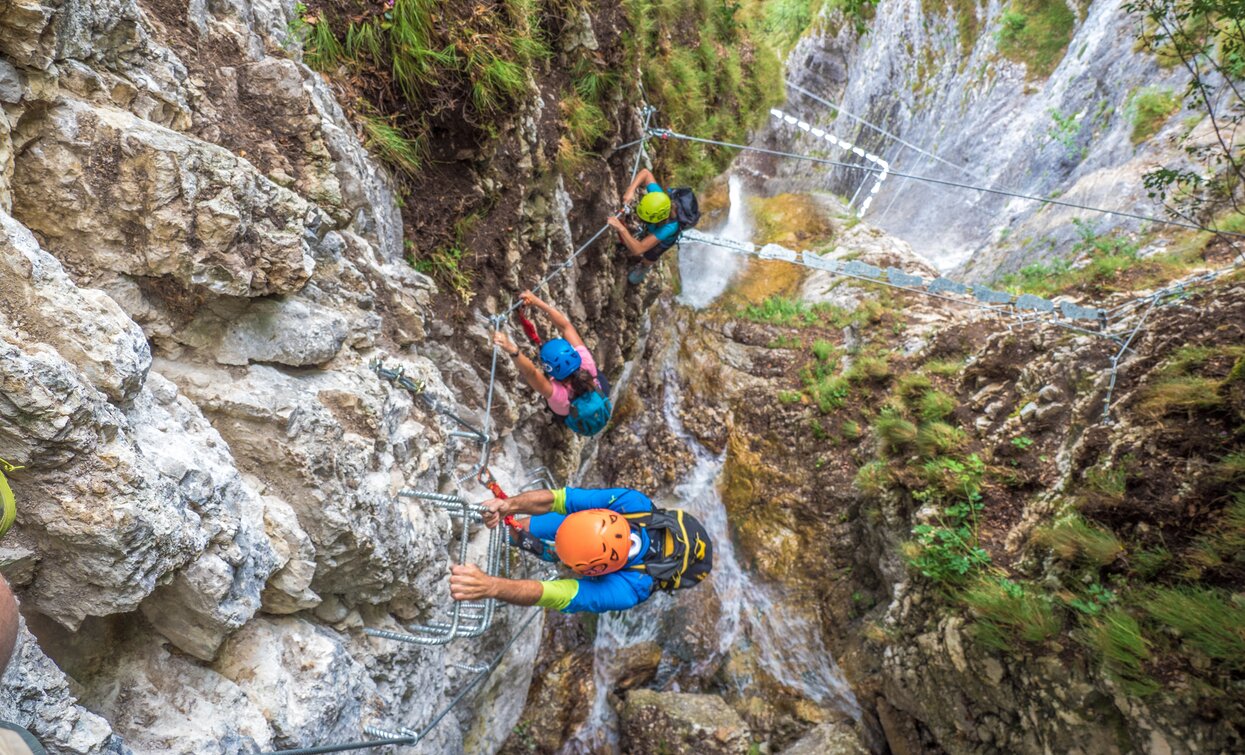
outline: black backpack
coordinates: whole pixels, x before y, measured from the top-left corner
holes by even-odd
[[[650,540],[650,554],[641,563],[628,568],[649,574],[656,582],[658,588],[668,592],[696,586],[707,577],[712,568],[713,547],[707,531],[701,523],[685,511],[654,508],[651,512],[624,515],[630,524],[648,532]]]
[[[680,236],[683,231],[696,225],[701,217],[696,196],[690,188],[683,187],[673,189],[669,192],[672,206],[671,218],[678,223],[678,231],[667,241],[658,242],[657,248],[658,252],[664,252],[678,243]]]

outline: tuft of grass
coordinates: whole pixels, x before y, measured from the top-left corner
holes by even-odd
[[[962,430],[943,422],[934,422],[923,425],[917,432],[915,441],[918,452],[923,456],[927,458],[953,453],[962,449],[967,444],[967,436]]]
[[[850,393],[850,385],[845,378],[831,374],[814,378],[806,382],[807,389],[811,397],[823,414],[827,414],[842,407]]]
[[[391,165],[409,175],[413,175],[419,171],[426,153],[426,148],[422,140],[408,138],[405,133],[388,119],[377,116],[363,116],[362,121],[366,137],[365,145]]]
[[[885,355],[875,356],[862,355],[857,357],[845,374],[848,380],[855,383],[880,381],[888,377],[890,373],[888,361]]]
[[[1187,554],[1188,565],[1182,573],[1194,578],[1201,578],[1203,571],[1240,565],[1245,567],[1245,492],[1236,494],[1235,498],[1220,515],[1209,533],[1197,540]]]
[[[853,441],[858,440],[862,437],[862,429],[858,422],[849,419],[843,421],[840,428],[840,433],[845,440]]]
[[[957,405],[956,399],[949,394],[938,390],[930,390],[923,394],[919,402],[919,412],[922,419],[927,422],[937,422],[945,419],[952,414]]]
[[[1226,403],[1220,393],[1221,381],[1201,376],[1181,376],[1162,380],[1145,390],[1138,408],[1142,414],[1154,418],[1159,418],[1178,412],[1189,414],[1201,410],[1215,409]]]
[[[897,380],[894,393],[906,402],[910,402],[917,397],[932,389],[932,381],[925,375],[918,372],[904,374]]]
[[[1083,477],[1085,490],[1098,500],[1106,502],[1117,502],[1122,501],[1126,492],[1129,459],[1125,458],[1120,464],[1112,466],[1097,465],[1086,470]]]
[[[1215,477],[1221,480],[1229,482],[1237,480],[1245,477],[1245,451],[1237,451],[1222,458],[1215,466]]]
[[[826,362],[835,351],[835,346],[831,343],[821,339],[817,339],[812,346],[812,353],[818,361]]]
[[[893,479],[889,470],[884,462],[876,460],[865,464],[858,471],[853,482],[855,488],[866,496],[877,497],[887,490],[891,486]]]
[[[927,362],[920,368],[922,372],[930,375],[948,377],[958,375],[965,369],[965,362],[962,360],[944,359],[946,360],[935,360]]]
[[[1109,608],[1088,622],[1073,636],[1090,650],[1093,656],[1102,660],[1104,671],[1129,694],[1141,697],[1159,690],[1159,684],[1144,671],[1144,664],[1151,658],[1150,643],[1145,639],[1138,621],[1122,608]]]
[[[894,414],[884,414],[877,419],[874,424],[874,430],[878,437],[884,451],[892,453],[911,445],[917,440],[918,428],[910,421]]]
[[[1169,119],[1180,107],[1180,97],[1172,90],[1162,87],[1146,87],[1136,91],[1130,96],[1127,106],[1128,113],[1132,127],[1131,139],[1134,144],[1139,144],[1158,132]]]
[[[1072,563],[1085,563],[1101,566],[1107,565],[1115,561],[1125,551],[1123,545],[1115,535],[1106,529],[1093,525],[1075,513],[1058,520],[1049,526],[1039,529],[1033,537],[1036,542],[1050,549],[1061,560]]]
[[[333,31],[330,22],[324,18],[319,18],[308,21],[310,28],[304,47],[304,60],[309,67],[316,71],[326,72],[337,68],[343,59],[344,51],[342,46]]]
[[[1166,570],[1173,562],[1172,554],[1165,548],[1159,547],[1139,551],[1130,555],[1129,560],[1132,567],[1132,573],[1144,580],[1152,580]]]
[[[1034,644],[1044,642],[1061,631],[1063,623],[1050,598],[1033,588],[1004,578],[985,577],[968,587],[959,597],[977,618],[976,635],[978,640],[998,651],[1013,651],[1017,640]]]
[[[803,396],[802,392],[791,390],[782,390],[778,392],[777,397],[780,403],[787,405],[798,403],[802,400]]]
[[[816,322],[816,315],[808,305],[801,301],[776,295],[768,298],[760,304],[750,304],[742,312],[743,318],[756,323],[784,326],[799,326],[810,325]]]
[[[1233,602],[1227,593],[1218,589],[1198,587],[1155,587],[1141,603],[1148,615],[1177,634],[1184,649],[1200,654],[1233,670],[1245,670],[1245,607]]]

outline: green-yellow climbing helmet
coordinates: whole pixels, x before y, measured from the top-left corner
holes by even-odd
[[[671,201],[669,195],[664,192],[653,191],[646,193],[637,206],[636,213],[641,220],[648,223],[659,223],[664,221],[669,217],[671,209]]]

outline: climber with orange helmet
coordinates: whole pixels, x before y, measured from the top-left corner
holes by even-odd
[[[592,436],[605,427],[612,413],[608,385],[599,373],[595,360],[567,316],[529,291],[524,291],[520,296],[522,303],[544,312],[562,337],[545,342],[540,349],[540,368],[500,329],[493,336],[494,344],[512,358],[524,382],[544,397],[551,411],[563,419],[564,423],[578,434]]]
[[[669,591],[698,585],[712,569],[712,546],[706,529],[685,511],[658,509],[646,495],[632,489],[564,489],[531,491],[506,499],[493,499],[485,502],[484,524],[493,529],[507,516],[530,515],[518,525],[540,540],[552,543],[558,560],[579,577],[544,581],[516,580],[488,575],[472,564],[452,566],[450,583],[451,595],[456,601],[492,598],[519,605],[538,605],[567,612],[626,610],[648,599],[656,588]]]
[[[674,189],[668,193],[657,181],[649,169],[640,169],[622,196],[624,206],[631,205],[639,188],[644,185],[646,192],[635,207],[635,214],[644,224],[640,239],[616,216],[607,217],[607,223],[616,230],[630,262],[636,263],[628,276],[628,282],[638,285],[666,251],[676,245],[683,230],[696,224],[699,218],[699,210],[694,193],[689,189]]]

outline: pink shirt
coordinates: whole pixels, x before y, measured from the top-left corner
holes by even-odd
[[[570,414],[570,386],[568,381],[551,380],[553,391],[547,402],[552,411],[561,416],[566,416]],[[595,378],[598,373],[598,369],[592,356],[586,347],[576,345],[575,349],[582,359],[581,368],[586,370]]]

